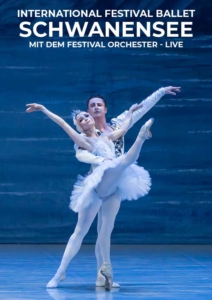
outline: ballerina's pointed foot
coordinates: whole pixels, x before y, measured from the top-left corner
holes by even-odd
[[[141,128],[139,133],[139,137],[145,140],[148,139],[150,139],[152,136],[152,132],[151,134],[150,129],[154,121],[154,118],[152,118],[148,120]]]
[[[58,285],[61,280],[62,282],[65,278],[66,277],[65,274],[59,275],[56,274],[47,284],[46,287],[49,288],[57,288]]]
[[[100,269],[100,273],[105,277],[105,289],[107,290],[111,290],[113,283],[113,281],[112,268],[110,263],[104,263]]]

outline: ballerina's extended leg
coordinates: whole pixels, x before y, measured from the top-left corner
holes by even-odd
[[[139,133],[134,143],[128,151],[127,153],[120,157],[119,165],[118,163],[116,167],[110,168],[105,171],[101,181],[96,188],[96,192],[102,197],[106,197],[111,194],[115,191],[117,187],[117,183],[126,169],[128,167],[134,163],[138,158],[143,144],[146,139],[150,139],[152,136],[150,129],[154,121],[154,119],[152,118],[146,122],[141,128]]]

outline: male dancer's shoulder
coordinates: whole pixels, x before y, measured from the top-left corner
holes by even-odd
[[[115,130],[120,128],[122,124],[125,119],[128,112],[127,110],[125,111],[121,114],[115,118],[112,118],[109,124],[113,129],[114,127],[114,131]]]

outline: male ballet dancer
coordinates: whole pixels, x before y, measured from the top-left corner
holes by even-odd
[[[102,205],[98,213],[98,222],[97,227],[98,235],[101,230],[101,236],[104,236],[104,240],[101,241],[102,245],[100,246],[97,242],[95,248],[95,253],[97,261],[97,275],[96,286],[100,287],[105,285],[105,279],[99,271],[103,263],[110,264],[110,238],[114,225],[115,219],[120,207],[121,202],[117,193],[112,194],[106,201],[103,201]],[[106,101],[103,97],[99,96],[93,96],[88,99],[87,104],[87,110],[94,119],[98,134],[105,132],[110,132],[114,130],[119,129],[126,116],[127,112],[126,111],[117,117],[112,119],[110,123],[106,122],[107,105]],[[170,87],[161,88],[155,92],[147,98],[140,103],[142,103],[142,107],[135,111],[132,118],[131,127],[147,113],[165,94],[177,95],[175,92],[180,92],[180,87],[176,87],[168,86]],[[76,147],[76,157],[79,161],[90,164],[95,165],[100,165],[105,158],[95,155],[87,151]],[[124,138],[122,135],[118,140],[114,142],[117,157],[124,153]],[[108,252],[108,262],[102,262],[102,256],[100,251],[101,246],[102,247]],[[116,288],[120,286],[118,283],[113,282],[112,288]]]

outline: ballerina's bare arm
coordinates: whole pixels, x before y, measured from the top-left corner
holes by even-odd
[[[89,151],[93,151],[93,147],[90,141],[84,136],[79,134],[67,123],[60,117],[53,113],[47,109],[42,105],[34,103],[30,103],[32,104],[26,104],[27,107],[26,112],[29,113],[36,111],[41,111],[45,114],[53,121],[61,127],[69,136],[78,146],[85,149]]]
[[[126,134],[127,132],[130,128],[130,126],[132,118],[133,112],[141,107],[142,107],[142,103],[138,104],[135,104],[131,106],[120,128],[112,132],[108,133],[104,133],[104,136],[106,136],[113,141],[117,140],[120,137]]]

